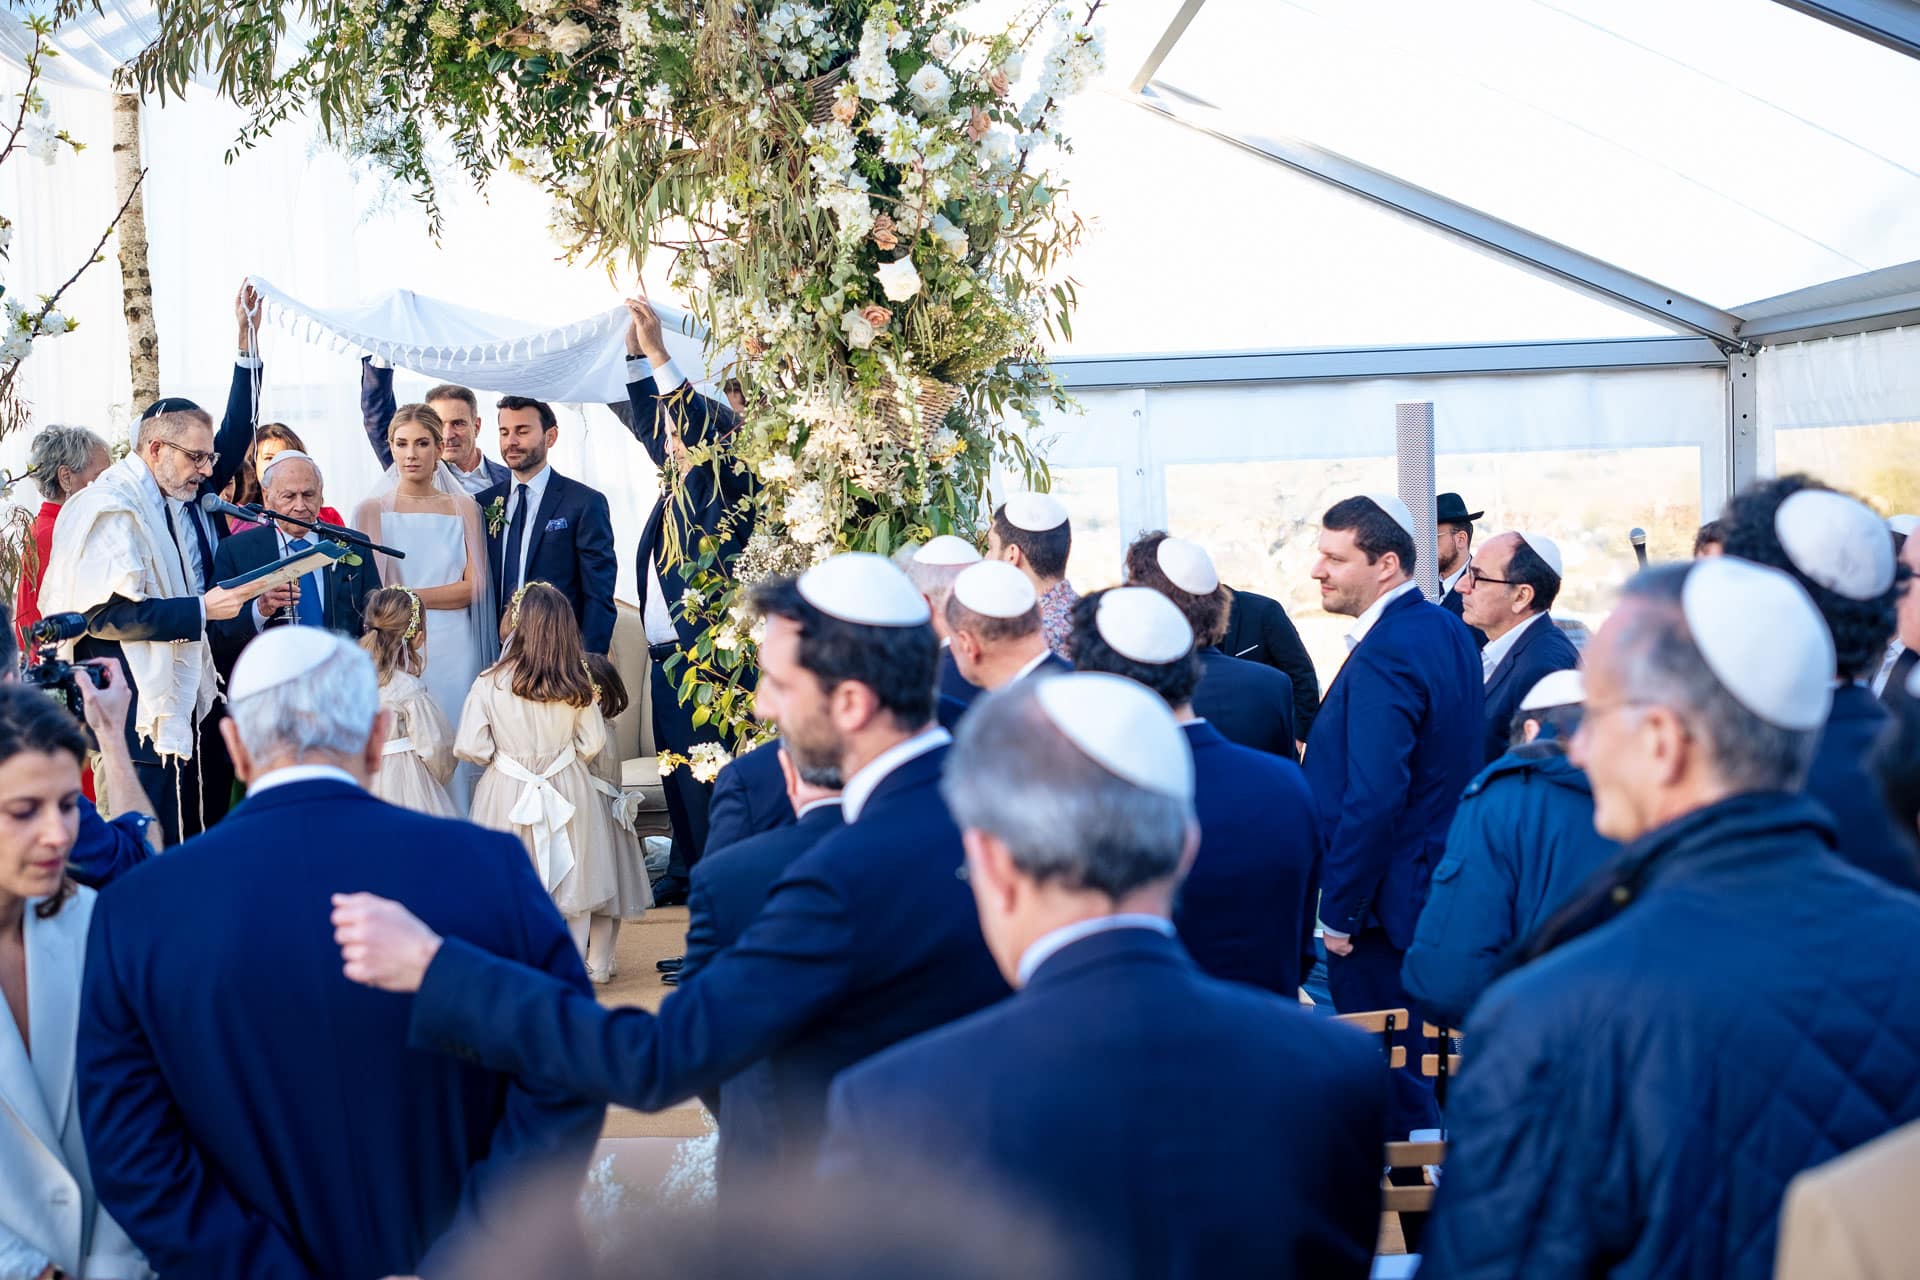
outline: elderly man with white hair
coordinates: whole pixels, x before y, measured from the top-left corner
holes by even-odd
[[[1585,652],[1585,710],[1570,757],[1591,779],[1596,830],[1626,847],[1517,950],[1523,966],[1488,988],[1466,1023],[1467,1066],[1449,1103],[1450,1150],[1420,1273],[1423,1279],[1556,1276],[1709,1276],[1753,1280],[1771,1276],[1782,1191],[1794,1174],[1920,1116],[1920,899],[1850,867],[1833,853],[1830,815],[1800,791],[1832,702],[1834,640],[1806,592],[1787,574],[1726,555],[1640,573]]]
[[[932,1168],[949,1181],[996,1188],[1058,1232],[1076,1257],[1075,1274],[1108,1277],[1287,1275],[1365,1277],[1375,1241],[1387,1078],[1376,1047],[1355,1032],[1302,1010],[1295,1000],[1205,975],[1175,936],[1171,905],[1200,840],[1190,742],[1159,694],[1116,674],[1083,673],[1016,682],[976,704],[946,765],[943,789],[963,836],[967,872],[987,947],[1016,994],[1012,999],[897,1047],[843,1073],[834,1085],[822,1171],[901,1186]],[[1180,1097],[1205,1099],[1200,1107],[1168,1105]]]
[[[381,759],[388,731],[370,658],[347,639],[315,627],[281,627],[265,633],[240,656],[229,689],[232,717],[222,726],[248,797],[214,830],[124,875],[99,896],[90,933],[77,1054],[81,1116],[99,1197],[161,1274],[212,1276],[366,1276],[446,1274],[446,1254],[462,1240],[503,1231],[512,1193],[551,1164],[578,1178],[600,1127],[604,1109],[537,1081],[515,1081],[472,1063],[407,1048],[408,1004],[359,988],[342,976],[329,922],[329,897],[362,889],[403,901],[440,930],[534,966],[582,994],[592,991],[568,932],[515,837],[386,805],[364,788]]]
[[[289,624],[319,626],[358,638],[364,631],[363,609],[366,597],[382,585],[372,555],[362,552],[304,574],[286,593],[260,598],[233,619],[212,625],[216,663],[227,671],[246,643],[268,626]],[[291,521],[278,520],[223,540],[215,554],[215,579],[229,580],[285,558],[310,551],[323,536]],[[261,477],[264,504],[268,511],[316,523],[324,501],[323,477],[317,461],[301,451],[283,450],[268,463]]]

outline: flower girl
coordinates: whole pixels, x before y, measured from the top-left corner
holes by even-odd
[[[605,909],[616,894],[615,860],[619,833],[608,804],[594,787],[587,765],[603,748],[608,734],[584,662],[583,644],[569,601],[551,585],[535,582],[521,589],[509,608],[509,634],[499,661],[481,673],[467,696],[454,748],[457,757],[485,767],[473,794],[472,821],[518,835],[528,847],[538,874],[570,928],[583,957],[587,949],[590,913]]]
[[[628,707],[630,698],[623,680],[610,660],[603,655],[587,654],[586,663],[608,731],[606,745],[588,764],[593,783],[616,816],[615,891],[612,901],[592,914],[587,960],[588,975],[596,983],[608,983],[617,973],[616,947],[622,920],[641,918],[654,902],[642,844],[636,833],[620,821],[618,810],[624,796],[620,786],[622,762],[614,742],[613,723]]]
[[[419,677],[424,668],[424,632],[420,599],[405,588],[381,588],[367,595],[363,612],[366,630],[360,642],[373,659],[380,687],[380,704],[391,716],[381,768],[372,780],[373,793],[391,804],[442,817],[462,817],[444,787],[454,768],[451,727]]]

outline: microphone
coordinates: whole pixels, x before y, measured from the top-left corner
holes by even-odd
[[[260,507],[244,507],[227,502],[215,493],[209,492],[201,495],[196,502],[202,513],[210,515],[218,513],[251,521],[259,521],[263,513]]]
[[[1629,535],[1639,567],[1644,568],[1648,565],[1648,556],[1646,548],[1647,533],[1643,528],[1636,527],[1631,529]]]

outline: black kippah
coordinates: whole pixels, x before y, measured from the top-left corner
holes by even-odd
[[[180,397],[164,397],[150,404],[141,415],[142,422],[162,414],[192,411],[201,411],[199,406],[191,400]]]

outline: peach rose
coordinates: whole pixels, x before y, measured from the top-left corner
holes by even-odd
[[[1010,80],[1004,70],[996,70],[988,80],[988,84],[993,93],[999,97],[1006,97],[1010,89]]]
[[[889,309],[876,303],[870,303],[861,309],[861,315],[876,333],[885,331],[891,323],[892,314]]]
[[[857,115],[859,108],[858,98],[842,97],[835,100],[831,109],[832,118],[843,125],[851,125]]]
[[[970,141],[977,143],[983,139],[990,130],[991,126],[991,119],[983,109],[974,107],[967,128],[967,134]]]
[[[885,252],[897,248],[898,240],[895,223],[889,215],[881,214],[875,218],[870,235],[877,247]]]

